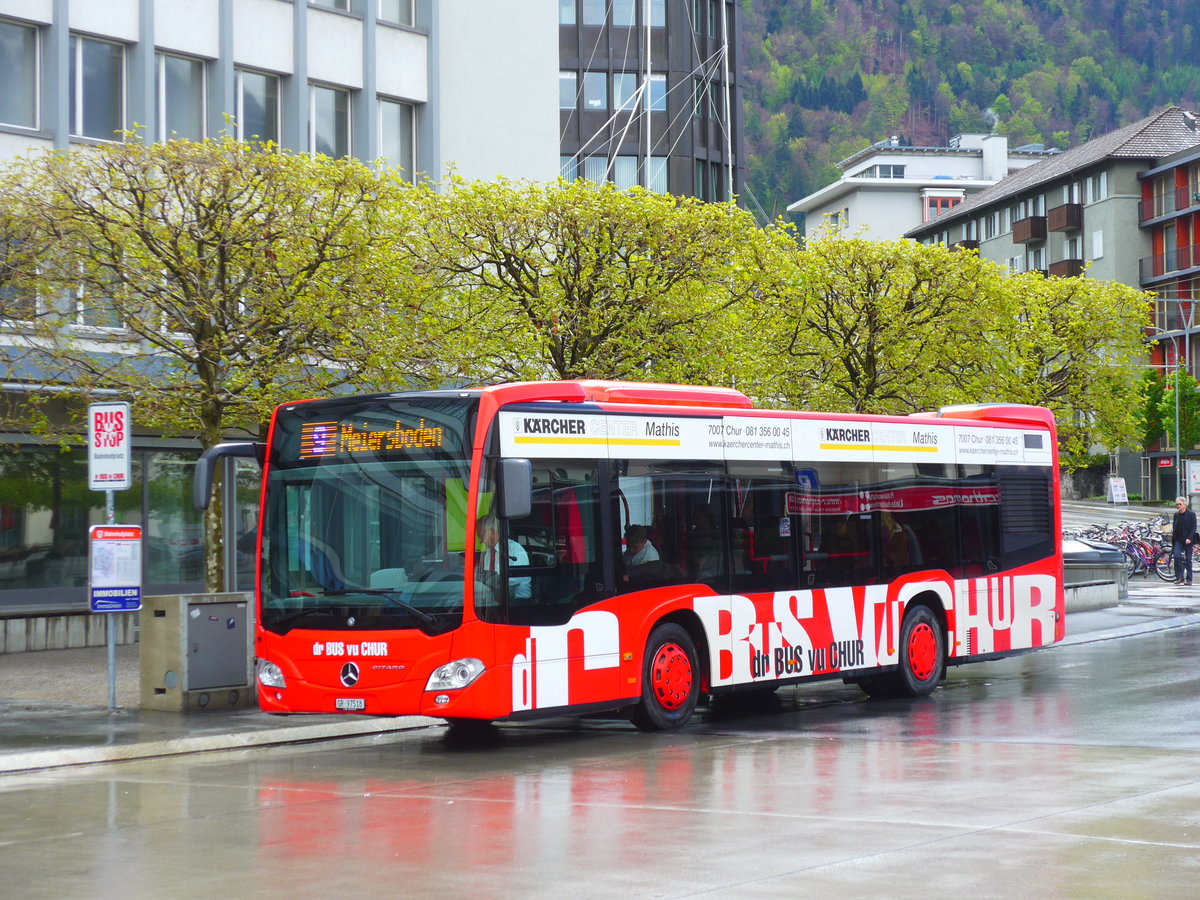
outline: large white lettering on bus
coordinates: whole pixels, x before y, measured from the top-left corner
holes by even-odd
[[[1054,641],[1058,582],[1052,575],[1031,573],[1011,576],[997,576],[958,582],[956,586],[955,609],[956,633],[951,635],[950,643],[952,655],[974,655],[1040,646]]]
[[[619,663],[619,626],[617,616],[610,612],[594,610],[577,614],[565,625],[530,627],[523,652],[514,656],[512,668],[512,703],[514,711],[566,706],[571,703],[570,688],[571,661],[568,649],[573,633],[579,635],[583,645],[582,668],[588,670],[617,667]]]
[[[951,656],[978,654],[1039,646],[1054,641],[1057,581],[1050,575],[1024,574],[1009,576],[956,581],[944,576],[914,575],[888,584],[781,592],[750,596],[736,595],[695,597],[692,604],[708,635],[711,683],[720,686],[828,674],[898,664],[901,629],[906,608],[919,597],[944,611],[948,630],[948,649]]]

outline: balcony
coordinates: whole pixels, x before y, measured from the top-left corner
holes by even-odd
[[[1045,241],[1047,236],[1047,216],[1030,216],[1012,223],[1012,239],[1014,243],[1029,243]]]
[[[1084,267],[1084,261],[1081,259],[1067,259],[1056,262],[1050,264],[1048,271],[1049,277],[1076,277],[1082,275]]]
[[[1077,203],[1068,203],[1048,210],[1048,231],[1055,232],[1080,229],[1082,225],[1082,205]]]
[[[1190,269],[1200,267],[1200,244],[1174,249],[1164,253],[1139,260],[1140,279],[1141,283],[1145,284],[1153,280],[1176,275]]]
[[[1200,207],[1200,187],[1192,187],[1187,186],[1176,188],[1164,194],[1155,196],[1149,201],[1139,201],[1139,222],[1145,222],[1152,219],[1168,216],[1183,211]]]
[[[977,252],[980,246],[980,241],[965,239],[952,243],[949,248],[951,250],[973,250]]]

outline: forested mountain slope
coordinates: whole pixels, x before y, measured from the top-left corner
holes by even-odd
[[[1169,103],[1195,109],[1200,105],[1200,0],[778,0],[742,0],[744,93],[748,163],[746,204],[763,218],[782,215],[787,205],[839,176],[835,163],[869,144],[896,135],[913,145],[942,145],[957,133],[995,130],[1009,135],[1011,147],[1034,143],[1064,149],[1134,121]]]

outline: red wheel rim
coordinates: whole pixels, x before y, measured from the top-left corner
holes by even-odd
[[[651,689],[659,705],[666,710],[675,711],[684,705],[691,691],[693,680],[692,666],[687,654],[680,646],[674,643],[667,643],[660,647],[652,660],[650,669]]]
[[[908,663],[910,671],[915,678],[921,681],[927,680],[934,675],[938,654],[937,639],[934,631],[926,622],[920,622],[912,630],[909,635],[907,651]]]

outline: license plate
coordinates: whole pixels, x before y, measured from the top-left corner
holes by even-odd
[[[335,708],[340,711],[360,711],[365,710],[365,698],[337,698],[335,701]]]

